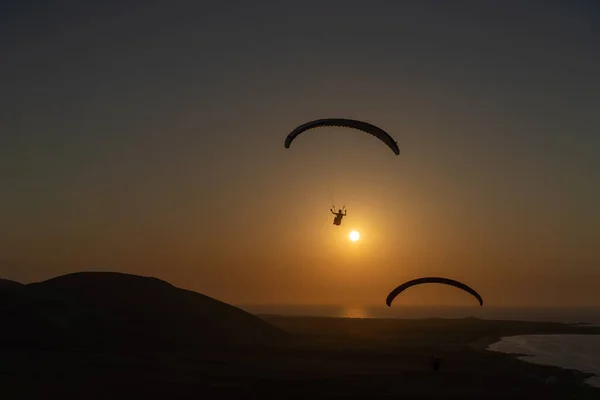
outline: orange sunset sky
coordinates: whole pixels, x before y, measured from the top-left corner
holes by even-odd
[[[149,0],[128,8],[73,2],[54,9],[15,7],[1,17],[3,47],[0,143],[0,277],[27,283],[81,270],[107,270],[154,276],[232,304],[383,304],[389,290],[406,280],[430,274],[464,281],[481,293],[489,306],[600,306],[600,79],[599,14],[584,3],[536,5],[482,2],[377,1],[336,3],[219,2],[175,2],[168,10]],[[381,126],[399,142],[401,156],[396,156],[378,140],[359,131],[325,128],[304,133],[287,149],[282,145],[287,134],[302,122],[325,117],[357,118]],[[403,300],[403,304],[471,304],[473,300],[450,288],[420,288]],[[347,206],[348,214],[340,228],[332,225],[331,205]],[[350,230],[360,231],[360,241],[348,241]]]

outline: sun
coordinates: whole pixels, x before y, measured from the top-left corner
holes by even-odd
[[[349,239],[354,242],[359,240],[360,238],[360,233],[358,231],[352,230],[349,235]]]

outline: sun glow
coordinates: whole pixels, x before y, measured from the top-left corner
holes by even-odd
[[[360,233],[357,231],[351,231],[349,235],[349,239],[354,242],[358,241],[360,238]]]

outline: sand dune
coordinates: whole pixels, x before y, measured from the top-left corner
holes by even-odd
[[[6,328],[0,331],[0,338],[7,343],[34,343],[46,345],[81,345],[179,347],[185,348],[191,346],[209,347],[227,344],[263,344],[285,339],[285,333],[254,316],[237,308],[204,295],[175,287],[159,279],[112,272],[83,272],[61,276],[41,282],[25,285],[4,301],[0,325]]]

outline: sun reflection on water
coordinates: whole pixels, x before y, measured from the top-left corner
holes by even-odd
[[[347,307],[344,309],[343,316],[345,318],[367,318],[368,316],[367,310],[363,307]]]

